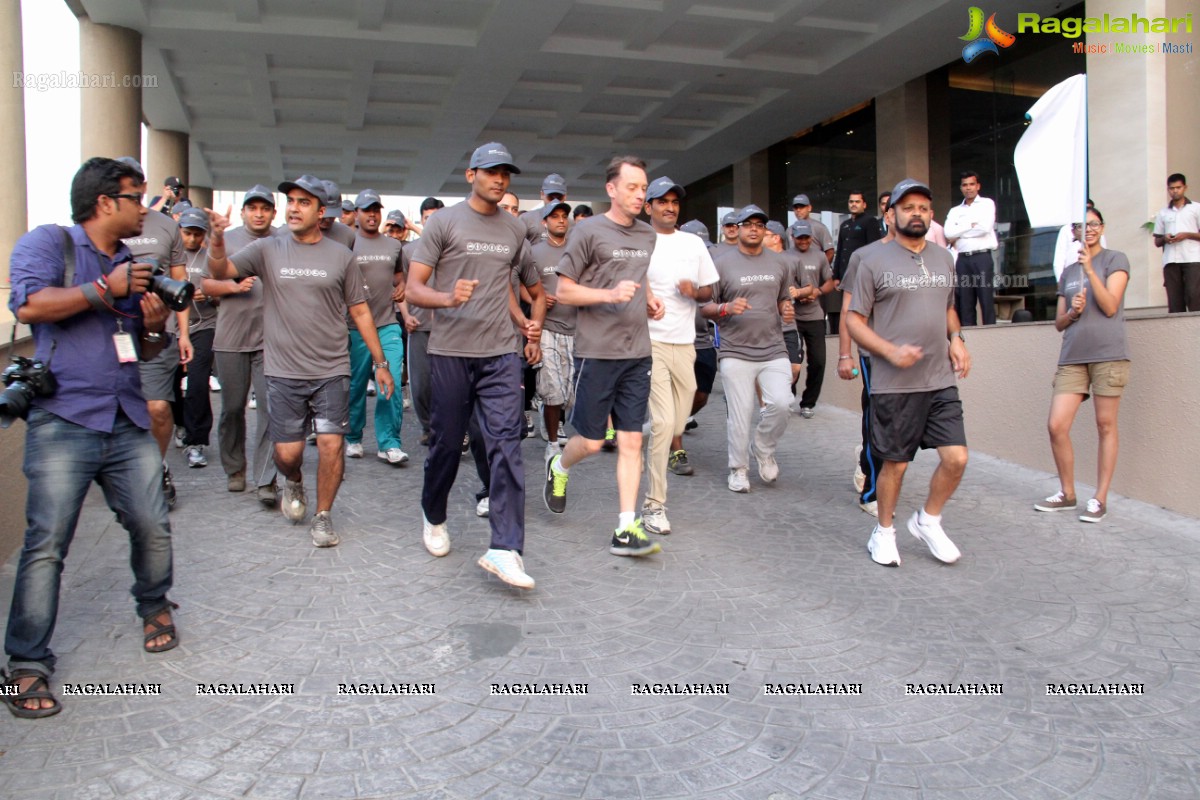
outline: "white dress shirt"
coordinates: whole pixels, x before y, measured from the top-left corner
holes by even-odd
[[[944,228],[944,233],[947,239],[953,241],[953,250],[959,255],[964,255],[969,253],[994,250],[999,246],[995,231],[995,206],[992,200],[978,195],[969,206],[965,200],[960,204],[949,211]]]
[[[1161,210],[1156,216],[1153,234],[1161,236],[1184,232],[1200,233],[1200,203],[1190,202],[1179,208],[1169,205]],[[1166,243],[1163,247],[1163,264],[1176,263],[1191,263],[1200,262],[1200,241],[1187,239],[1172,243]]]

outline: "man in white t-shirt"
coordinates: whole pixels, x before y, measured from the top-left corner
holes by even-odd
[[[649,533],[668,534],[671,529],[665,511],[668,458],[672,439],[681,435],[691,409],[697,385],[694,371],[696,302],[708,302],[712,296],[712,287],[719,278],[704,242],[675,228],[685,190],[666,176],[653,180],[647,189],[645,208],[656,234],[656,244],[651,257],[647,276],[654,296],[663,300],[665,311],[663,318],[649,321],[652,361],[649,409],[651,420],[651,441],[649,459],[649,484],[642,510],[643,528]]]
[[[1168,194],[1171,201],[1156,216],[1153,233],[1155,246],[1163,248],[1164,286],[1167,294],[1169,314],[1200,310],[1200,205],[1186,198],[1186,177],[1176,172],[1168,177]]]

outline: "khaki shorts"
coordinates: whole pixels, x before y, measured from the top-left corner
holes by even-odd
[[[1053,382],[1054,394],[1082,394],[1086,399],[1089,395],[1089,388],[1096,396],[1111,397],[1120,397],[1129,379],[1131,362],[1127,360],[1120,360],[1083,364],[1059,365]]]

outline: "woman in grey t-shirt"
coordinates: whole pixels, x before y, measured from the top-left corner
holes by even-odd
[[[1094,209],[1087,211],[1086,231],[1078,262],[1067,267],[1060,276],[1055,323],[1063,338],[1048,423],[1051,445],[1061,485],[1059,492],[1035,504],[1037,511],[1075,510],[1074,455],[1069,433],[1080,405],[1092,393],[1099,439],[1098,476],[1095,495],[1078,516],[1083,522],[1099,522],[1106,514],[1107,493],[1115,470],[1118,447],[1117,417],[1121,394],[1128,380],[1130,364],[1124,325],[1123,301],[1131,267],[1124,253],[1103,249],[1101,242],[1104,226],[1102,214]]]

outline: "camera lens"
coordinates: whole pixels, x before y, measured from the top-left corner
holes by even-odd
[[[188,307],[195,293],[195,286],[188,281],[178,281],[162,275],[154,275],[151,279],[151,288],[171,310],[181,311]]]
[[[0,392],[0,429],[5,429],[11,426],[14,420],[18,418],[24,419],[28,414],[34,393],[27,384],[17,380]]]

